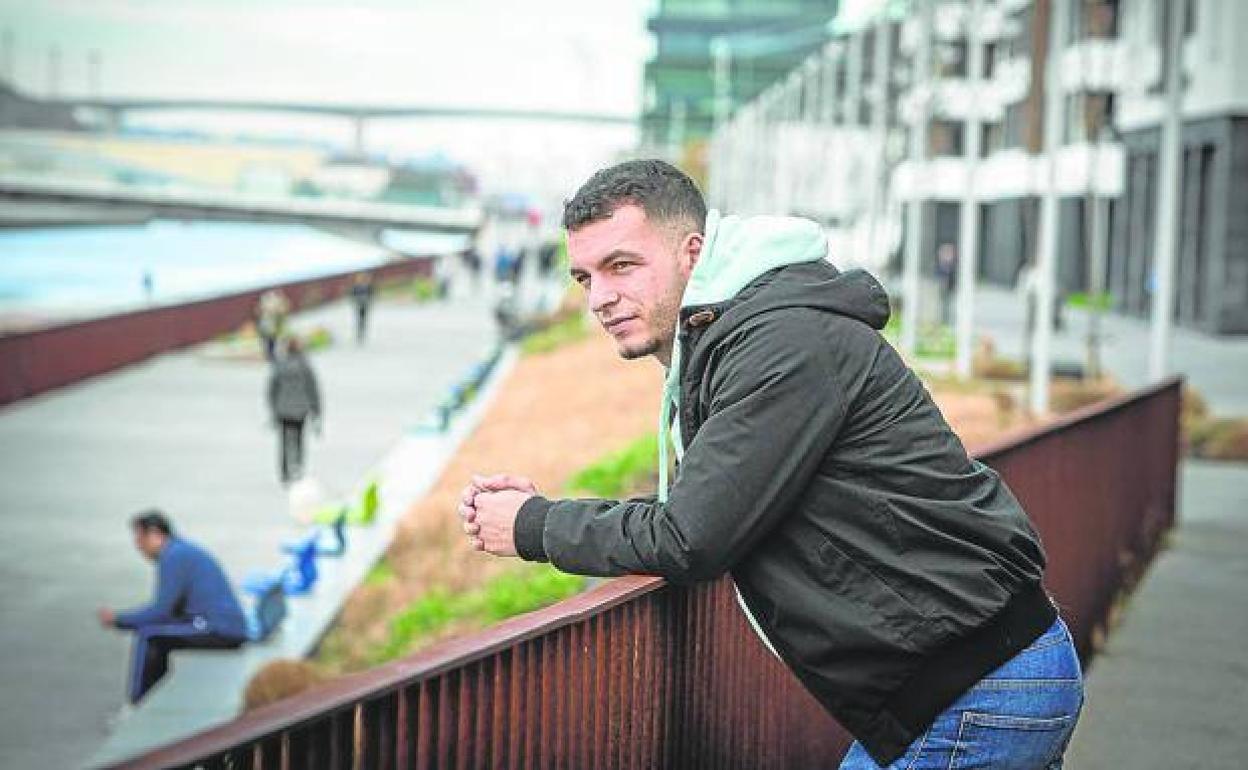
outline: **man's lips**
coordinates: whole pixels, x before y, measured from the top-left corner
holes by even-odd
[[[614,318],[609,320],[601,321],[601,324],[608,333],[614,333],[624,325],[632,321],[636,320],[637,316],[626,316],[624,317]]]

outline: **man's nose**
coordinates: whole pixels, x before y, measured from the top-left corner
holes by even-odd
[[[589,296],[589,304],[591,311],[598,313],[605,309],[619,300],[619,293],[610,287],[598,285],[592,287]]]

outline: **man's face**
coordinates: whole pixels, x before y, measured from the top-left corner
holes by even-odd
[[[663,365],[669,365],[683,291],[701,250],[703,240],[701,233],[680,231],[671,226],[659,226],[649,221],[641,207],[631,204],[620,205],[607,219],[585,225],[569,233],[568,242],[571,275],[586,291],[589,307],[605,330],[616,342],[620,355],[627,360],[653,354]]]
[[[153,561],[157,559],[167,540],[167,536],[158,529],[146,529],[139,527],[133,527],[135,548],[147,558]]]

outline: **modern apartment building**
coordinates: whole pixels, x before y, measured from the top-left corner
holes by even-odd
[[[713,144],[711,194],[717,204],[759,210],[789,210],[817,216],[830,226],[842,248],[868,265],[898,260],[906,207],[920,205],[922,272],[931,276],[939,248],[958,245],[961,203],[972,191],[978,204],[978,273],[982,280],[1011,287],[1036,256],[1040,201],[1053,178],[1059,198],[1057,273],[1059,292],[1107,291],[1120,312],[1145,316],[1151,308],[1166,0],[980,0],[973,20],[969,0],[934,0],[931,4],[879,2],[872,14],[837,25],[845,33],[735,114]],[[1173,0],[1185,2],[1179,240],[1176,262],[1176,318],[1181,325],[1219,333],[1248,333],[1248,76],[1248,46],[1248,3],[1232,0]],[[1059,56],[1062,114],[1053,175],[1044,151],[1045,72],[1051,56]],[[924,113],[922,151],[916,159],[904,149],[915,120]],[[1066,22],[1055,47],[1050,45],[1050,17],[1061,1]],[[931,51],[927,68],[915,60],[921,50]],[[970,56],[968,28],[980,49]],[[969,71],[972,59],[982,62],[978,72]],[[876,50],[877,36],[888,50]]]

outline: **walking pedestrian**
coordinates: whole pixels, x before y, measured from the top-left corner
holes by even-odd
[[[273,423],[278,429],[279,475],[283,484],[288,484],[302,477],[304,469],[304,425],[310,419],[315,430],[320,433],[322,416],[321,398],[317,379],[297,338],[290,337],[285,340],[284,353],[273,363],[268,388],[268,402]]]
[[[356,334],[357,344],[363,344],[366,336],[368,317],[375,294],[375,286],[371,276],[366,273],[356,274],[351,290],[351,296],[355,311],[356,321]]]
[[[261,340],[266,360],[272,363],[276,358],[276,344],[284,333],[287,319],[290,309],[290,304],[284,293],[277,289],[270,289],[261,294],[256,307],[256,331]]]

